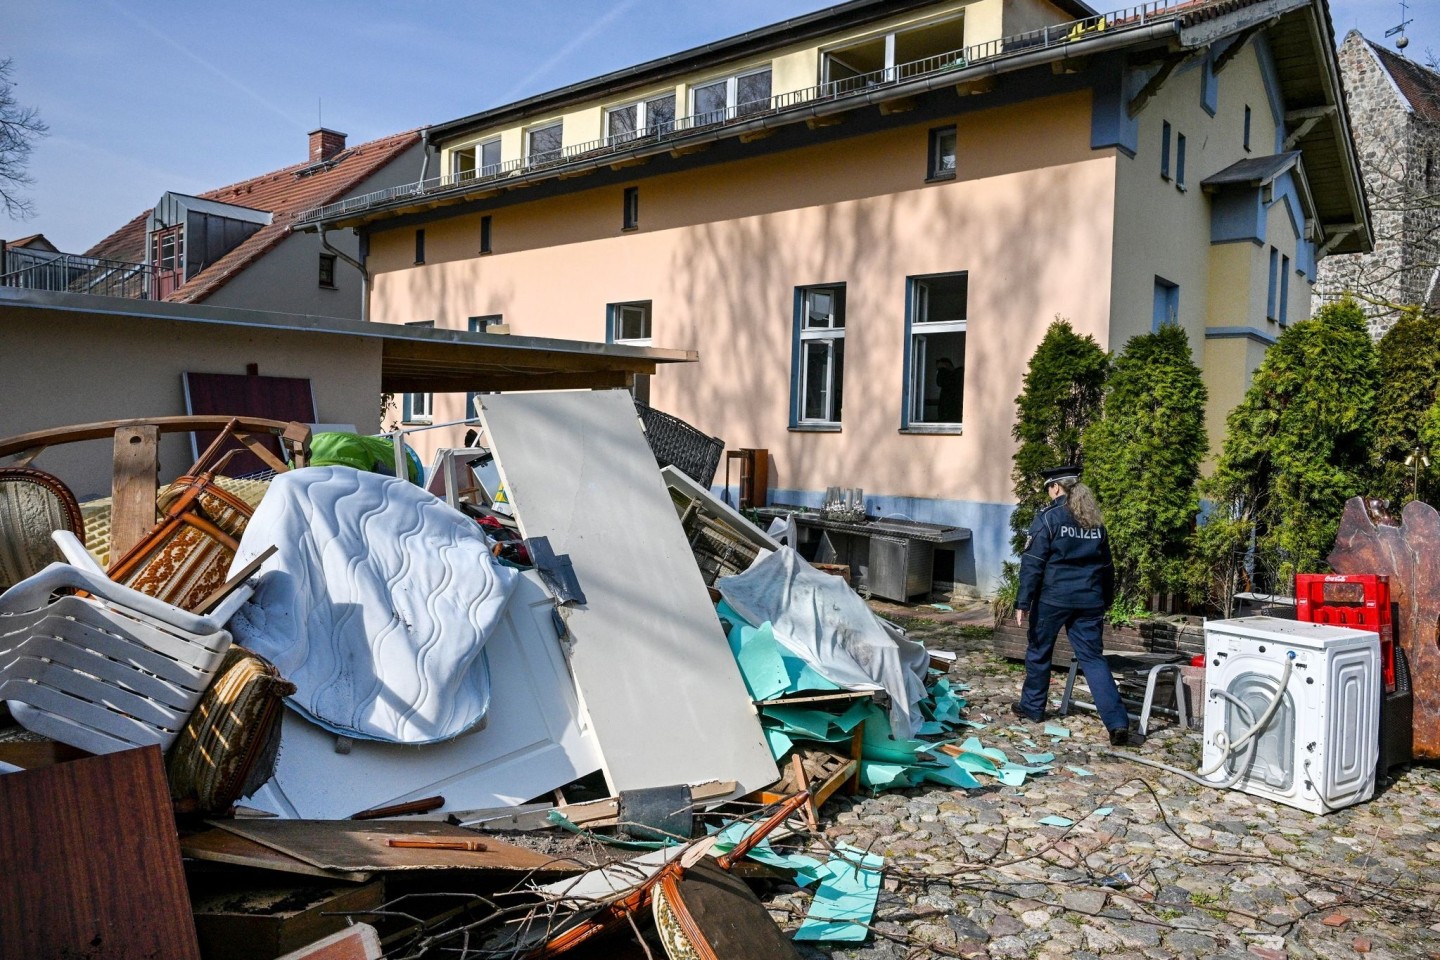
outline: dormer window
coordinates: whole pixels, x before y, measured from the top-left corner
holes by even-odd
[[[691,112],[694,124],[701,125],[718,122],[768,109],[771,101],[772,78],[771,69],[768,65],[764,68],[697,85],[691,89]]]
[[[675,94],[669,94],[609,109],[606,113],[606,137],[608,143],[621,143],[649,135],[662,135],[673,130],[675,117]]]
[[[528,164],[537,164],[561,159],[563,146],[563,120],[531,129],[526,133],[526,160]]]

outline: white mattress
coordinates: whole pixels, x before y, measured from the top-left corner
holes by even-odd
[[[485,644],[513,589],[517,571],[499,565],[490,555],[490,542],[475,523],[431,494],[405,481],[340,466],[302,468],[277,476],[247,528],[232,566],[234,571],[273,544],[278,551],[264,564],[256,594],[228,624],[237,642],[272,661],[298,689],[289,704],[325,729],[352,737],[406,744],[446,741],[473,728],[484,719],[491,695]]]

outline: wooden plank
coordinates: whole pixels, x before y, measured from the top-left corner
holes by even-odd
[[[779,774],[727,641],[718,628],[706,588],[638,420],[629,393],[613,391],[481,396],[480,414],[520,528],[526,537],[547,536],[557,554],[568,554],[589,603],[565,608],[571,667],[600,746],[610,792],[732,778],[745,793],[777,780]]]
[[[375,928],[365,923],[356,924],[307,946],[282,956],[277,960],[379,960],[382,956],[382,946]]]
[[[321,868],[237,834],[219,829],[211,829],[183,838],[180,842],[181,853],[192,859],[260,869],[296,875],[318,877],[330,880],[350,882],[365,882],[374,874],[364,871],[338,871]]]
[[[151,425],[157,426],[162,434],[200,430],[218,430],[224,428],[232,418],[227,416],[173,416],[105,421],[36,431],[0,440],[0,458],[54,445],[112,437],[118,429]],[[263,432],[289,438],[293,436],[290,423],[253,418],[240,417],[239,429],[249,432]],[[302,435],[308,441],[309,431],[306,427]]]
[[[150,746],[0,776],[0,960],[31,960],[42,957],[162,957],[168,960],[199,960],[200,956],[160,749]]]
[[[152,424],[118,429],[114,434],[114,446],[110,556],[121,557],[154,528],[157,518],[159,428]]]
[[[489,871],[575,873],[549,857],[501,841],[485,839],[486,849],[474,851],[389,846],[390,839],[430,839],[477,840],[476,833],[453,825],[431,821],[275,820],[212,821],[212,825],[256,842],[322,869],[355,872],[400,871],[422,869],[481,869]]]

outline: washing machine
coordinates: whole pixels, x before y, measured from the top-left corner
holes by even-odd
[[[1248,730],[1252,722],[1227,695],[1245,704],[1256,721],[1262,718],[1278,694],[1280,702],[1257,736],[1253,753],[1233,788],[1316,813],[1325,813],[1373,797],[1379,738],[1380,671],[1378,634],[1370,631],[1267,617],[1247,617],[1206,623],[1206,700],[1202,770],[1210,770],[1230,753],[1212,779],[1223,783],[1244,763],[1247,749],[1225,750]],[[1292,665],[1282,691],[1280,686],[1287,661]]]

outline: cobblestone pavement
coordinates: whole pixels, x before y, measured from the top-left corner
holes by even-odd
[[[850,949],[800,947],[805,958],[901,958],[939,956],[1014,958],[1175,957],[1440,957],[1440,769],[1432,764],[1403,769],[1373,801],[1320,817],[1234,791],[1219,791],[1110,756],[1100,721],[1085,713],[1055,720],[1073,733],[1054,742],[1037,726],[1014,722],[1008,711],[1021,683],[1020,667],[992,655],[987,628],[963,625],[984,617],[942,613],[938,621],[902,621],[929,648],[958,653],[950,679],[968,685],[966,718],[990,723],[980,739],[1011,754],[1054,752],[1054,770],[1019,787],[995,786],[977,791],[919,789],[830,801],[821,822],[828,838],[882,853],[888,864],[872,938]],[[1134,752],[1192,771],[1198,765],[1200,737],[1161,723]],[[810,895],[782,886],[766,901],[774,917],[792,930]],[[1076,821],[1068,828],[1045,826],[1038,821],[1051,814]]]

